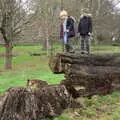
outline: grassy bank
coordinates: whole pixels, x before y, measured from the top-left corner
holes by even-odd
[[[64,75],[57,75],[53,74],[49,68],[48,63],[49,57],[45,56],[46,55],[38,56],[30,56],[30,53],[34,53],[32,52],[39,53],[45,53],[45,51],[42,51],[40,46],[18,46],[13,48],[13,53],[17,56],[13,58],[13,69],[11,70],[5,70],[4,67],[4,60],[1,56],[0,59],[0,93],[2,93],[10,87],[13,86],[25,86],[26,84],[27,79],[38,79],[45,80],[50,84],[56,84],[60,82],[60,81],[64,79]],[[81,107],[77,109],[71,109],[65,110],[63,114],[60,116],[52,119],[55,120],[120,120],[120,92],[118,91],[117,91],[105,96],[93,96],[93,98],[92,99],[82,98],[77,99],[77,101],[81,103]],[[114,46],[108,46],[102,45],[100,46],[92,46],[91,52],[100,54],[103,53],[120,53],[120,47]],[[0,47],[0,54],[3,53],[4,53],[4,48]],[[56,48],[56,52],[58,50],[57,46]],[[46,118],[42,120],[47,120],[47,118]]]

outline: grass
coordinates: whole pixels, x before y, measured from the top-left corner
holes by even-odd
[[[63,114],[61,116],[51,119],[54,120],[120,120],[120,92],[117,91],[105,96],[97,96],[99,95],[94,96],[90,99],[86,98],[78,98],[76,101],[81,103],[81,107],[76,109],[69,109],[65,110]],[[41,119],[44,120],[52,120],[50,119]]]
[[[94,53],[99,53],[97,54],[102,53],[120,53],[120,46],[116,46],[106,45],[94,45],[96,46],[92,46],[91,51]]]
[[[34,56],[30,56],[29,53],[35,53],[33,52],[40,53],[45,53],[45,51],[40,51],[41,47],[39,46],[17,46],[13,48],[13,53],[17,55],[17,56],[13,58],[13,69],[11,70],[5,70],[4,67],[4,59],[2,58],[0,58],[0,93],[4,93],[9,87],[14,86],[25,86],[26,84],[27,79],[38,79],[45,80],[50,84],[56,84],[60,82],[60,81],[64,79],[64,75],[57,75],[53,74],[49,68],[48,63],[49,57],[45,56],[39,56],[41,57]],[[69,109],[65,110],[63,114],[60,116],[52,119],[55,120],[120,120],[120,92],[117,92],[117,91],[105,96],[93,96],[92,99],[82,98],[77,99],[77,101],[81,103],[82,107],[78,109]],[[120,53],[120,47],[118,46],[114,46],[99,45],[95,46],[92,46],[92,50],[91,48],[92,53],[100,53],[98,54],[105,53]],[[1,46],[0,48],[0,54],[5,52],[4,51],[4,50]],[[60,50],[60,48],[55,47],[55,50]],[[50,120],[46,118],[45,118],[44,120]]]
[[[112,92],[114,93],[104,96],[93,96],[92,99],[83,98],[82,107],[79,109],[74,111],[74,112],[71,118],[72,119],[74,119],[76,116],[76,120],[85,120],[83,119],[88,120],[120,120],[120,113],[119,115],[120,111],[120,92]],[[78,112],[78,116],[77,117],[74,113],[77,112]],[[78,101],[81,101],[81,99],[80,97]]]
[[[38,79],[45,80],[49,83],[52,84],[56,84],[60,82],[60,80],[64,79],[63,75],[56,75],[51,72],[48,65],[48,61],[49,57],[43,56],[38,57],[34,56],[30,56],[29,53],[32,52],[30,53],[38,52],[43,53],[40,50],[40,46],[18,46],[20,47],[16,47],[13,49],[13,53],[17,55],[17,56],[13,58],[13,69],[9,71],[10,70],[5,70],[3,66],[4,60],[3,58],[0,58],[0,67],[1,65],[0,72],[0,92],[3,92],[9,88],[9,87],[14,86],[25,86],[26,84],[27,79]],[[2,49],[1,53],[3,53],[4,50]]]

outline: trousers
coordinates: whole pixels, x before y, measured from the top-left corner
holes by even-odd
[[[63,38],[63,51],[65,52],[69,52],[72,48],[71,44],[70,39],[68,36],[68,34],[69,33],[65,32]]]
[[[81,50],[82,52],[87,51],[85,52],[90,53],[90,36],[86,35],[87,36],[81,36]]]

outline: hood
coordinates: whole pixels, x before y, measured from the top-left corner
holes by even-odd
[[[83,14],[79,17],[82,18],[86,16],[87,17],[92,17],[92,14],[85,14],[87,15]]]

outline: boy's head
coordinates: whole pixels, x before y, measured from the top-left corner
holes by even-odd
[[[81,9],[81,13],[85,16],[87,15],[89,10],[87,9],[89,8],[83,8],[85,9]]]
[[[65,19],[69,16],[68,15],[67,11],[63,10],[60,12],[60,19],[64,20]]]

